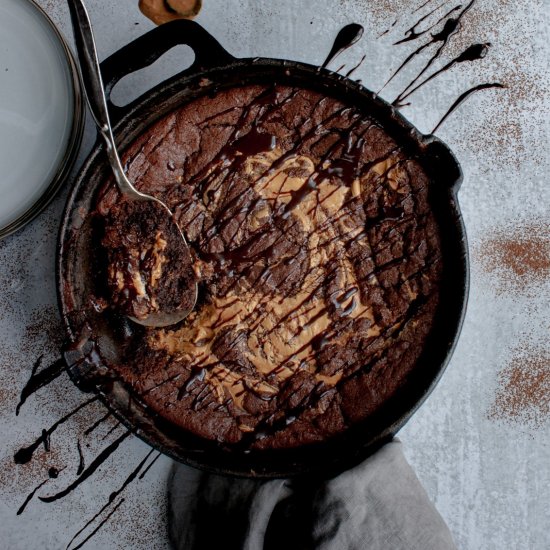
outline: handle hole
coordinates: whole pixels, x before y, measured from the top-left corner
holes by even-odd
[[[184,45],[178,45],[163,55],[152,64],[145,68],[125,76],[115,85],[111,93],[111,100],[114,105],[122,107],[130,103],[160,83],[191,66],[195,59],[195,55],[191,47]]]

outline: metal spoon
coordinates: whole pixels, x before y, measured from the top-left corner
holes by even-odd
[[[105,142],[107,154],[120,192],[128,199],[156,203],[165,209],[167,215],[178,228],[178,232],[185,244],[185,248],[190,254],[188,245],[169,208],[160,200],[152,196],[139,192],[127,178],[117,152],[109,117],[102,78],[94,38],[88,13],[82,0],[68,0],[69,7],[79,62],[80,72],[88,103],[92,116]],[[195,306],[197,298],[197,282],[188,291],[194,295],[190,307],[172,312],[152,312],[145,319],[129,318],[140,324],[152,327],[161,327],[176,324],[188,316]]]

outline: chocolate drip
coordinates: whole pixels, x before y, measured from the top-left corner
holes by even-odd
[[[14,456],[14,460],[16,464],[25,464],[29,462],[37,448],[42,444],[49,450],[49,443],[48,443],[50,435],[61,425],[81,410],[98,399],[96,396],[94,396],[77,407],[57,421],[48,429],[43,431],[40,437],[30,445],[22,448],[17,451]]]
[[[392,104],[396,105],[401,96],[409,90],[421,77],[429,68],[435,60],[439,58],[446,45],[451,36],[455,34],[460,29],[460,22],[462,18],[474,4],[475,0],[471,0],[463,10],[459,13],[457,17],[447,19],[441,31],[431,35],[431,40],[420,46],[409,55],[394,72],[382,87],[379,93],[417,56],[421,54],[425,49],[434,44],[439,44],[437,49],[424,66],[411,82],[405,88]]]
[[[328,163],[327,167],[323,169],[323,160],[320,164],[321,168],[317,169],[316,177],[320,180],[329,178],[336,176],[349,187],[358,176],[358,169],[360,156],[362,152],[364,144],[364,138],[354,139],[350,130],[349,132],[345,141],[345,146],[341,155]]]
[[[109,431],[100,439],[104,440],[112,434],[121,424],[120,422],[117,422],[113,427],[109,429]]]
[[[505,88],[504,84],[498,83],[485,83],[473,87],[468,90],[459,96],[457,100],[455,101],[433,129],[431,133],[435,133],[443,123],[450,115],[453,111],[457,109],[461,103],[462,103],[472,94],[485,89],[496,88]]]
[[[101,452],[92,462],[73,483],[63,490],[53,495],[44,497],[38,497],[44,502],[50,503],[62,498],[78,487],[82,483],[88,479],[105,461],[112,453],[116,451],[122,442],[129,436],[131,432],[127,431],[118,438]]]
[[[463,62],[479,60],[485,57],[491,44],[489,43],[478,43],[470,46],[458,56],[450,61],[440,69],[436,71],[405,94],[400,96],[396,101],[400,103],[426,84],[455,65]]]
[[[456,18],[451,18],[446,21],[442,31],[433,35],[432,36],[432,40],[426,44],[426,46],[439,43],[440,44],[436,51],[428,60],[422,69],[417,74],[413,80],[408,84],[392,103],[392,105],[397,106],[405,93],[417,83],[417,82],[422,76],[441,55],[449,40],[460,28],[460,22],[462,18],[474,4],[475,0],[471,0],[469,4],[462,10]]]
[[[49,434],[46,429],[43,429],[42,432],[42,440],[44,447],[45,451],[48,452],[50,451],[50,443]]]
[[[348,71],[345,76],[349,78],[358,68],[362,65],[366,58],[366,54],[364,54],[361,58],[359,62]]]
[[[42,362],[44,356],[40,356],[34,364],[30,378],[21,392],[19,402],[16,408],[16,415],[19,415],[20,409],[21,407],[31,395],[54,380],[65,371],[66,366],[63,359],[59,359],[49,366],[43,369],[37,375],[36,373]]]
[[[162,453],[158,452],[157,454],[143,472],[140,474],[138,479],[143,479],[152,467],[158,460],[162,455]]]
[[[461,4],[456,5],[448,11],[431,25],[422,31],[416,31],[417,27],[430,16],[446,4],[449,2],[447,0],[435,8],[422,17],[413,25],[405,31],[405,38],[401,39],[393,44],[398,45],[410,41],[416,40],[434,28],[443,21],[450,15],[456,11],[460,10],[462,6]]]
[[[345,68],[346,64],[345,63],[341,65],[336,69],[336,71],[334,72],[339,73]]]
[[[28,495],[23,503],[17,511],[17,515],[21,515],[29,503],[33,498],[37,491],[49,481],[49,479],[47,479],[43,481],[33,489],[29,495]]]
[[[427,5],[431,3],[434,0],[426,0],[412,12],[413,14],[419,11]]]
[[[104,422],[111,416],[111,412],[109,410],[105,415],[98,420],[84,432],[84,435],[87,436],[91,434],[96,428]]]
[[[355,23],[347,25],[340,30],[327,57],[322,65],[323,68],[326,68],[330,62],[340,54],[358,41],[362,37],[364,30],[363,26]]]
[[[77,440],[77,448],[79,456],[79,463],[76,474],[78,477],[83,472],[85,464],[82,450],[80,440]]]
[[[84,532],[105,510],[113,504],[116,499],[135,479],[151,455],[155,451],[151,449],[144,458],[132,472],[127,477],[121,486],[110,494],[107,503],[72,537],[67,546],[68,549],[78,536]],[[148,468],[152,465],[158,456],[151,463]],[[87,537],[84,542],[86,542],[91,537]],[[139,479],[142,479],[141,475]],[[98,531],[94,531],[94,534]]]
[[[77,550],[81,548],[101,529],[108,521],[112,516],[125,501],[123,497],[114,507],[99,525],[80,543],[76,546],[70,550]],[[66,549],[69,550],[69,544]]]
[[[394,28],[401,18],[401,16],[398,16],[393,22],[390,26],[389,28],[388,28],[380,34],[379,33],[378,38],[387,34],[391,31],[392,28]],[[427,5],[433,1],[434,0],[427,0],[411,12],[413,13],[411,14],[415,14]],[[445,4],[447,0],[444,1]]]

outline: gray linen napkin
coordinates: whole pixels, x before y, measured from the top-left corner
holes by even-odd
[[[401,443],[395,439],[356,467],[328,480],[284,480],[262,481],[237,479],[207,474],[182,465],[174,465],[169,482],[169,527],[171,541],[177,550],[212,550],[218,548],[232,550],[456,550],[450,532],[403,455]]]

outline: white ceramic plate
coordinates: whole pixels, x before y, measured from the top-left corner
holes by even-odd
[[[62,38],[46,15],[31,0],[0,0],[0,237],[13,231],[37,214],[52,197],[59,185],[76,142],[80,139],[81,113],[78,85],[74,77],[74,67]]]

